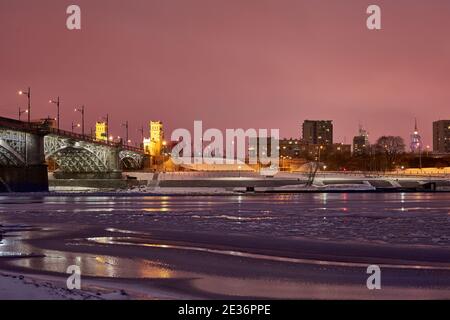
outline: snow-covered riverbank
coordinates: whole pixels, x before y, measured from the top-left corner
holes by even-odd
[[[301,173],[279,173],[274,177],[266,177],[251,173],[240,175],[236,173],[194,172],[160,173],[131,172],[126,174],[127,180],[120,180],[116,183],[105,184],[104,181],[96,180],[83,181],[69,180],[58,181],[53,179],[49,191],[63,193],[103,193],[165,195],[227,195],[246,192],[270,193],[335,192],[362,192],[385,191],[398,192],[427,190],[424,185],[436,182],[437,191],[450,191],[450,179],[439,179],[435,180],[425,177],[368,176],[361,174],[342,174],[322,173],[317,176],[312,184],[308,183],[308,177]]]
[[[124,300],[129,298],[128,294],[122,290],[113,290],[103,287],[91,287],[87,289],[77,290],[70,290],[65,287],[64,282],[54,278],[32,275],[22,275],[24,274],[0,271],[0,300],[87,300]]]

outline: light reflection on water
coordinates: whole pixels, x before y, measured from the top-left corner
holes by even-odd
[[[12,265],[37,270],[59,273],[66,273],[67,267],[71,265],[78,265],[82,271],[83,276],[92,276],[116,278],[172,278],[177,274],[166,267],[161,265],[157,262],[141,259],[129,259],[104,255],[77,254],[77,253],[48,251],[44,250],[46,257],[39,259],[35,258],[15,260],[9,263]]]
[[[36,258],[24,258],[7,261],[9,265],[35,270],[65,274],[69,265],[76,265],[80,267],[83,276],[91,276],[117,278],[169,278],[178,277],[182,274],[173,271],[166,265],[162,263],[145,259],[135,259],[104,255],[95,255],[87,253],[80,253],[64,251],[58,251],[42,249],[31,245],[24,241],[20,241],[18,237],[4,238],[0,245],[0,256],[15,256],[31,254],[41,256]],[[30,233],[26,232],[22,235],[25,240],[30,237]]]
[[[29,223],[69,225],[75,229],[80,224],[136,234],[141,231],[164,230],[187,232],[211,232],[223,235],[233,233],[244,235],[327,240],[392,242],[404,244],[449,245],[450,223],[450,194],[441,193],[431,194],[321,194],[243,195],[221,197],[209,196],[183,197],[159,196],[101,196],[97,195],[75,196],[20,196],[0,196],[0,218],[23,219]],[[32,248],[21,242],[12,242],[13,238],[6,238],[0,245],[0,252],[11,254],[23,252],[47,255],[46,259],[22,259],[13,263],[21,266],[65,273],[68,264],[81,261],[88,274],[110,276],[140,277],[144,274],[153,277],[175,277],[174,271],[156,261],[144,260],[132,260],[114,257],[70,253],[64,254]]]
[[[379,229],[378,234],[395,234],[385,230],[389,225],[402,224],[401,229],[405,231],[407,227],[415,228],[410,219],[421,216],[431,225],[436,224],[444,234],[449,228],[448,214],[450,213],[450,193],[397,193],[347,194],[323,193],[321,194],[290,194],[256,195],[175,197],[171,196],[102,196],[98,195],[74,196],[0,196],[0,214],[14,218],[19,217],[30,222],[38,221],[44,223],[66,223],[104,225],[118,228],[122,225],[135,224],[126,228],[155,228],[177,230],[190,230],[195,229],[207,231],[212,230],[248,233],[255,232],[285,236],[313,236],[331,228],[341,222],[334,220],[326,225],[327,229],[318,227],[325,216],[329,222],[331,218],[352,216],[351,224],[362,229],[367,227],[367,219],[378,218],[376,226],[371,219],[371,227],[375,226]],[[392,219],[384,225],[382,218]]]
[[[83,222],[82,216],[86,216],[86,222],[91,218],[105,218],[113,216],[117,219],[126,219],[126,223],[147,216],[161,218],[160,222],[169,219],[179,219],[219,219],[242,221],[272,220],[280,228],[288,231],[293,222],[292,217],[302,219],[315,214],[319,216],[340,214],[345,216],[350,214],[361,216],[390,216],[394,218],[401,214],[407,213],[426,216],[448,214],[450,210],[450,194],[402,194],[325,194],[302,194],[258,195],[252,196],[240,195],[223,197],[205,196],[196,197],[146,196],[100,196],[96,195],[76,196],[9,196],[0,196],[0,214],[15,216],[21,215],[28,216],[35,216],[44,221],[46,217],[62,223],[66,215],[70,220],[77,219]]]
[[[241,251],[231,250],[213,249],[204,247],[194,246],[173,245],[153,243],[148,243],[145,239],[129,237],[99,237],[95,238],[90,238],[86,240],[94,243],[103,244],[129,246],[163,249],[182,250],[217,254],[224,255],[262,260],[294,263],[297,264],[309,264],[325,266],[346,266],[359,267],[363,268],[367,267],[367,263],[350,262],[328,261],[313,259],[307,259],[293,258],[245,252]],[[450,270],[450,266],[446,265],[438,266],[432,266],[424,264],[410,264],[406,265],[398,264],[378,264],[382,267],[400,269],[415,269],[438,270]]]

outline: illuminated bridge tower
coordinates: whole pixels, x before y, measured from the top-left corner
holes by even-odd
[[[415,121],[415,128],[413,134],[411,134],[411,141],[410,148],[412,153],[420,153],[422,149],[422,140],[418,130],[417,122],[417,118]]]

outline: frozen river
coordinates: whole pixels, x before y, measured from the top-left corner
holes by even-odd
[[[270,235],[275,237],[300,238],[340,241],[373,241],[390,243],[450,245],[450,193],[404,193],[346,194],[338,194],[251,195],[247,196],[173,196],[97,196],[93,195],[79,196],[0,196],[0,217],[33,224],[43,224],[54,223],[82,225],[98,225],[144,231],[161,230],[198,232],[237,233],[244,235]]]
[[[18,195],[0,197],[0,224],[12,226],[25,226],[31,230],[3,239],[0,248],[2,254],[21,253],[43,255],[39,258],[22,259],[3,262],[2,268],[42,273],[62,274],[70,264],[81,264],[85,276],[111,281],[126,286],[131,284],[155,292],[155,287],[169,297],[206,298],[240,297],[273,298],[427,298],[431,297],[450,298],[450,193],[352,193],[348,194],[313,194],[210,196],[68,195]],[[384,271],[384,289],[377,293],[366,289],[366,267],[372,264],[379,265]]]

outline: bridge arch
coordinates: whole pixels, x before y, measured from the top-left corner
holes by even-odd
[[[48,191],[48,179],[47,168],[44,157],[44,137],[47,133],[47,127],[6,118],[0,116],[0,192],[35,192]]]
[[[0,140],[0,166],[6,166],[4,167],[11,166],[19,167],[25,165],[25,162],[23,158],[19,155],[11,148],[4,144],[4,141]]]
[[[132,170],[137,170],[142,168],[143,164],[143,160],[144,156],[141,154],[128,150],[121,150],[119,154],[120,162],[123,169]]]
[[[23,133],[17,131],[0,128],[0,165],[3,166],[17,166],[17,167],[25,165],[25,159],[26,150],[25,152],[26,139],[26,135]]]
[[[46,159],[53,159],[56,163],[61,171],[68,172],[76,172],[80,173],[93,172],[107,172],[109,171],[107,166],[95,153],[88,149],[83,147],[71,146],[64,146],[50,152],[46,154]]]

